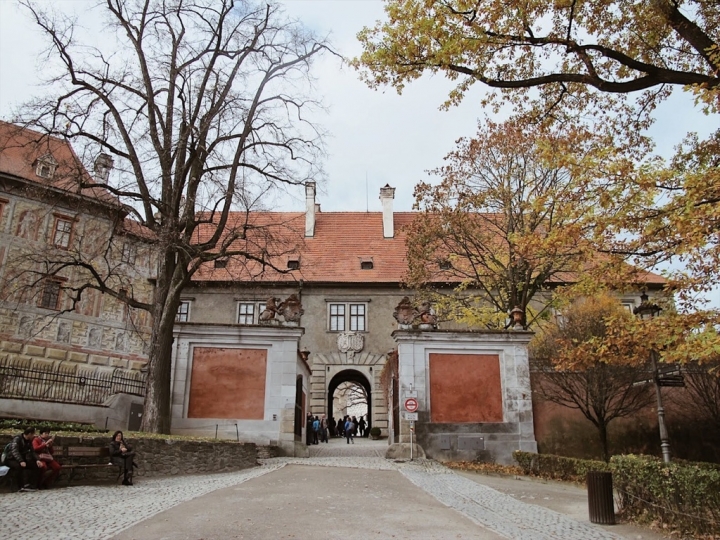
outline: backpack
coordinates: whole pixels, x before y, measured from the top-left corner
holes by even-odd
[[[319,420],[314,420],[313,425],[313,430],[315,431],[319,431],[320,425],[320,424]]]
[[[7,443],[3,450],[2,454],[0,457],[0,464],[4,464],[7,458],[7,457],[10,453],[10,448],[12,444],[12,440],[10,443]]]

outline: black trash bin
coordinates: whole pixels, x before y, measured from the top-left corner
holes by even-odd
[[[612,479],[612,473],[608,472],[594,471],[589,471],[586,478],[587,484],[589,514],[590,522],[598,524],[609,525],[613,525],[616,523],[615,518]]]

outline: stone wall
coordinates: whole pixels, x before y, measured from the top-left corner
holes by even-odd
[[[226,441],[201,441],[128,437],[126,442],[137,451],[136,460],[138,467],[136,479],[183,474],[212,473],[234,471],[254,467],[257,463],[257,446],[252,443],[241,443]],[[93,434],[80,436],[65,436],[59,435],[56,439],[56,446],[79,446],[106,447],[110,440],[110,434]],[[89,469],[85,472],[79,472],[84,477],[77,482],[86,482],[115,481],[117,474],[116,468],[108,468]],[[14,434],[0,433],[0,444],[4,447]]]

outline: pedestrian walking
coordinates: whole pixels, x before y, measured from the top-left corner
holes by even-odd
[[[326,417],[323,413],[320,420],[320,441],[323,442],[328,443],[328,422]]]
[[[354,434],[355,426],[350,417],[348,417],[344,427],[345,435],[347,440],[347,444],[354,443]]]

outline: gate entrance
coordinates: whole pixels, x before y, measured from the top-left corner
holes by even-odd
[[[361,372],[353,369],[347,369],[338,373],[331,379],[328,387],[327,402],[328,415],[338,420],[342,419],[344,415],[354,415],[359,418],[365,413],[369,431],[372,417],[372,403],[371,384]]]

